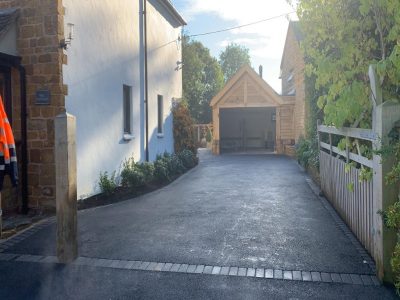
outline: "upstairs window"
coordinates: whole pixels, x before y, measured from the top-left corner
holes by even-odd
[[[163,107],[164,109],[163,101],[163,97],[162,95],[158,95],[157,99],[157,103],[158,119],[158,126],[157,133],[161,135],[163,134]]]
[[[132,134],[132,87],[127,85],[123,85],[123,118],[124,134]]]

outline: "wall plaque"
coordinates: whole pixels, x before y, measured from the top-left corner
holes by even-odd
[[[36,91],[36,100],[35,104],[40,105],[50,105],[51,95],[49,90],[40,90]]]

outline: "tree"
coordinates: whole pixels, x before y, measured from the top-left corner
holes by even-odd
[[[188,107],[186,102],[182,100],[182,102],[175,105],[172,111],[173,113],[173,125],[174,145],[174,149],[177,154],[185,150],[189,150],[196,154],[196,144],[194,139],[193,128],[194,123],[189,113]]]
[[[224,76],[225,81],[227,81],[244,65],[249,65],[251,64],[250,60],[249,49],[241,45],[236,44],[232,43],[226,47],[224,51],[222,51],[220,55],[219,60]]]
[[[316,80],[315,89],[323,91],[318,100],[318,106],[323,109],[325,117],[324,123],[339,126],[370,127],[370,110],[368,69],[371,64],[377,65],[385,93],[385,98],[389,98],[398,92],[398,87],[400,83],[400,53],[399,49],[400,23],[400,2],[396,0],[300,0],[298,4],[298,13],[301,27],[304,33],[302,44],[307,61],[306,70],[307,75],[315,75]]]
[[[183,97],[187,102],[190,113],[194,120],[199,123],[209,123],[211,120],[211,109],[209,105],[210,101],[223,86],[224,83],[222,70],[217,60],[210,55],[209,49],[203,46],[200,42],[192,40],[188,37],[184,35],[183,40]]]

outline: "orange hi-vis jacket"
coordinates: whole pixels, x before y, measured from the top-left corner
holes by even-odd
[[[10,176],[13,187],[18,184],[18,170],[17,163],[16,150],[14,138],[11,127],[6,114],[1,96],[0,97],[0,191],[2,190],[3,186],[4,177],[7,173]]]

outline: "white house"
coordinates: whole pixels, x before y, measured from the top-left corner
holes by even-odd
[[[77,118],[77,166],[78,198],[82,198],[98,192],[98,181],[100,172],[118,170],[123,160],[133,156],[135,161],[154,160],[157,154],[174,151],[171,108],[172,102],[182,97],[181,44],[181,27],[186,23],[168,0],[63,0],[64,11],[64,34],[68,45],[65,51],[68,60],[63,66],[63,83],[68,86],[68,94],[65,99],[66,111]],[[146,122],[149,130],[146,138]],[[146,121],[146,99],[148,107]]]

